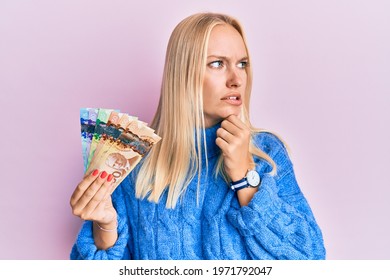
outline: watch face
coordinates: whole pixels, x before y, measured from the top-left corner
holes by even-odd
[[[255,187],[257,187],[260,183],[260,177],[256,170],[249,170],[247,174],[247,180],[250,186]]]

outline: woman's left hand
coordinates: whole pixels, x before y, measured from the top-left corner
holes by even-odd
[[[221,122],[221,127],[217,131],[217,136],[216,143],[222,151],[224,159],[224,165],[225,171],[232,181],[237,181],[245,177],[250,165],[250,158],[249,147],[251,132],[249,128],[235,115],[231,115]]]

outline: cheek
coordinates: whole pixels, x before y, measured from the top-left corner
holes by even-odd
[[[204,106],[208,106],[206,105],[209,104],[212,99],[213,94],[211,82],[209,79],[205,79],[203,85],[203,98]]]
[[[210,77],[204,79],[203,88],[203,97],[206,101],[207,98],[210,102],[211,101],[214,99],[218,98],[218,95],[220,87],[220,82],[218,79],[218,77],[214,77],[210,78]]]
[[[207,94],[211,87],[211,81],[208,77],[207,74],[204,78],[203,85],[203,90],[204,94]]]

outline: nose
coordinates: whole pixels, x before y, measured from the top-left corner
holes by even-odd
[[[226,86],[229,88],[237,88],[241,86],[242,84],[242,79],[240,75],[239,74],[237,69],[230,69],[228,72],[228,78],[227,76]]]

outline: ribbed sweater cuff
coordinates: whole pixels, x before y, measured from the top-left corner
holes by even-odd
[[[277,195],[275,181],[271,175],[265,175],[262,180],[259,190],[255,194],[248,206],[244,206],[237,209],[231,209],[228,213],[228,219],[238,230],[242,236],[250,236],[255,235],[259,232],[261,228],[269,224],[280,211],[280,199]]]
[[[121,259],[125,253],[127,243],[128,235],[128,230],[126,220],[122,218],[118,217],[118,238],[115,244],[110,248],[106,250],[99,250],[96,246],[94,241],[93,232],[93,223],[90,221],[85,221],[81,229],[79,234],[75,245],[79,254],[81,259],[92,259],[96,260]]]

